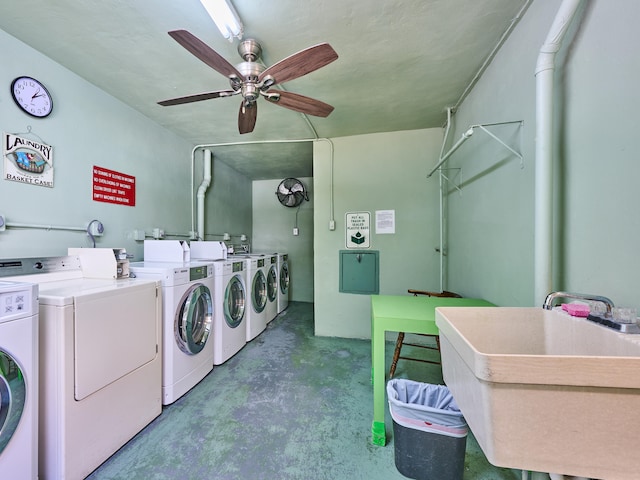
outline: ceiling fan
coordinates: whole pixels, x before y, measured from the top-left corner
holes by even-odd
[[[209,66],[229,79],[231,89],[212,91],[175,98],[158,102],[161,106],[170,106],[241,94],[243,98],[240,108],[238,120],[239,134],[251,133],[255,126],[257,115],[257,99],[262,96],[271,103],[306,114],[322,117],[326,117],[333,111],[334,107],[318,100],[298,94],[271,88],[276,85],[292,80],[312,72],[336,60],[339,56],[328,43],[322,43],[300,51],[268,67],[258,62],[262,51],[260,44],[256,40],[248,39],[239,44],[238,51],[244,61],[235,67],[202,41],[186,30],[175,30],[167,33],[191,53]]]

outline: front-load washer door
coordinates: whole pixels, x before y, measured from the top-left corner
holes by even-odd
[[[276,268],[272,265],[269,270],[267,277],[267,288],[268,299],[271,303],[276,300],[278,291],[278,284],[277,277]]]
[[[239,326],[244,316],[245,304],[245,289],[241,278],[237,275],[234,275],[228,283],[225,294],[224,311],[225,320],[228,326],[232,328],[235,328]]]
[[[280,272],[280,281],[279,279],[280,290],[282,294],[287,294],[289,286],[289,276],[288,265],[286,262],[281,265]]]
[[[26,400],[26,394],[25,377],[17,361],[8,353],[0,349],[0,456],[9,443],[17,428],[23,412]]]
[[[255,312],[260,313],[265,309],[267,302],[267,282],[263,270],[258,270],[255,274],[253,278],[251,291],[252,293],[252,305]]]
[[[182,351],[189,355],[194,355],[200,352],[205,346],[211,332],[213,320],[213,305],[211,292],[204,284],[196,284],[189,288],[182,298],[174,319],[174,333],[177,344]]]

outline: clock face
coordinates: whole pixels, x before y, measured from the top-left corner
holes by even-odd
[[[11,92],[14,100],[19,107],[28,114],[40,118],[48,116],[51,113],[53,105],[51,96],[43,84],[37,80],[30,77],[18,77],[12,83],[11,88]]]

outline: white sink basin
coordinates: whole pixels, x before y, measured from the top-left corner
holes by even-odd
[[[436,311],[436,323],[440,331],[443,376],[488,460],[497,466],[610,480],[619,479],[637,480],[640,476],[640,446],[637,441],[640,428],[640,335],[623,334],[581,318],[576,318],[558,310],[548,311],[541,308],[439,307]]]

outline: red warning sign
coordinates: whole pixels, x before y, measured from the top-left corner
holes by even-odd
[[[93,200],[96,201],[124,205],[131,206],[135,206],[135,177],[93,165]]]

